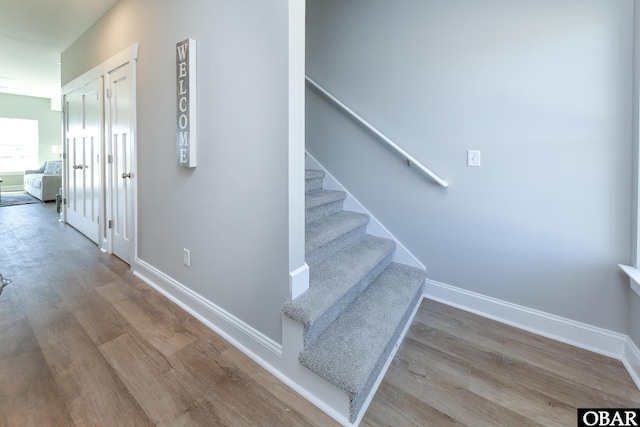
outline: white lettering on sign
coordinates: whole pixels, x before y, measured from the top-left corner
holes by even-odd
[[[177,81],[176,88],[177,100],[176,104],[177,119],[176,146],[177,162],[180,167],[192,168],[196,166],[196,145],[197,141],[196,114],[196,44],[195,40],[187,39],[176,44],[176,73]]]

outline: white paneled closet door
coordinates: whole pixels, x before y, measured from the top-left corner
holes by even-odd
[[[65,201],[63,219],[98,244],[103,251],[113,254],[130,264],[135,257],[136,215],[136,164],[135,109],[136,103],[135,70],[138,48],[136,44],[63,87],[64,103],[64,136],[65,144],[63,184]]]
[[[65,193],[66,221],[93,241],[99,243],[99,228],[100,202],[102,195],[101,170],[100,155],[102,144],[103,122],[102,77],[97,77],[86,84],[64,95],[65,153]]]
[[[134,247],[135,211],[135,148],[134,121],[135,102],[134,95],[134,71],[132,62],[128,62],[106,73],[107,105],[107,143],[110,156],[110,164],[108,170],[110,184],[109,205],[109,213],[112,220],[110,232],[113,254],[130,264],[132,259]]]

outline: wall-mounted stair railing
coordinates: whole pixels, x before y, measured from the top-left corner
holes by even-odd
[[[306,81],[313,87],[329,99],[341,109],[347,113],[399,153],[406,159],[408,165],[410,166],[414,165],[440,185],[446,189],[449,185],[447,181],[441,178],[421,163],[377,129],[360,116],[312,79],[306,75]]]

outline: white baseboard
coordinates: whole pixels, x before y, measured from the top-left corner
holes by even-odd
[[[636,372],[640,372],[640,353],[627,336],[622,334],[611,331],[514,304],[427,279],[425,289],[425,298],[435,300],[524,330],[600,354],[620,360],[624,362],[627,355],[635,357]],[[633,350],[630,344],[635,348],[636,354],[631,354]],[[631,377],[635,375],[630,371]]]
[[[134,274],[192,315],[197,318],[237,347],[244,348],[250,343],[252,348],[256,343],[278,356],[282,356],[282,345],[278,343],[215,304],[170,277],[144,261],[138,258],[135,262]],[[245,335],[239,337],[238,332]]]
[[[373,396],[373,391],[363,406],[360,416],[352,425],[346,417],[347,409],[337,410],[341,405],[332,394],[332,387],[319,384],[324,381],[308,373],[297,362],[298,348],[287,348],[271,339],[215,304],[178,282],[144,261],[137,258],[134,263],[134,274],[212,329],[253,360],[344,426],[358,426]],[[522,329],[591,351],[621,360],[636,384],[640,389],[640,350],[628,336],[507,302],[427,279],[425,283],[424,297],[434,300]],[[301,268],[292,274],[292,284],[299,275],[302,282],[309,269]],[[284,327],[283,344],[289,341]],[[378,387],[382,377],[377,380],[374,390]],[[407,326],[401,335],[406,334]],[[386,363],[391,361],[393,354]]]
[[[3,192],[22,191],[24,191],[24,189],[23,185],[1,185],[0,190]]]
[[[640,350],[630,338],[627,338],[624,353],[624,357],[621,359],[625,367],[638,388],[640,389]]]
[[[292,331],[288,327],[283,327],[283,343],[291,342],[292,334],[300,344],[288,348],[272,340],[228,312],[175,280],[143,260],[137,258],[132,266],[135,275],[202,322],[267,371],[344,426],[352,426],[348,420],[349,407],[348,398],[344,393],[302,366],[298,361],[298,355],[302,346],[302,325],[286,318],[283,326],[288,322],[300,330]],[[291,276],[302,282],[309,269],[303,266],[297,273]]]

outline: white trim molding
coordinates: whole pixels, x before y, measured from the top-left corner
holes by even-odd
[[[426,279],[424,297],[506,324],[565,343],[619,360],[622,362],[635,384],[640,390],[640,350],[629,336],[525,307],[486,296],[428,279]],[[640,271],[634,269],[635,273],[640,275]],[[640,289],[639,284],[635,283],[636,287]],[[620,266],[626,272],[625,266]],[[640,280],[640,276],[635,277]],[[634,280],[632,276],[632,285]]]
[[[425,297],[449,305],[546,337],[623,361],[629,347],[630,339],[625,335],[537,310],[532,309],[427,279],[425,287]],[[640,356],[638,362],[636,366],[640,367]]]
[[[309,287],[309,265],[305,262],[304,264],[289,274],[289,287],[291,298],[292,300],[303,294]]]
[[[634,267],[620,264],[618,265],[630,278],[630,284],[631,288],[636,294],[640,295],[640,270]]]
[[[169,299],[191,314],[237,347],[244,348],[246,344],[241,343],[242,339],[232,332],[240,331],[250,340],[278,356],[282,356],[282,345],[268,337],[230,313],[198,294],[141,259],[136,257],[134,274]],[[224,328],[225,323],[232,328]]]
[[[640,389],[640,350],[631,339],[627,337],[625,345],[624,354],[622,362],[633,380],[638,388]]]
[[[370,219],[366,229],[367,234],[392,240],[396,243],[396,248],[393,253],[393,261],[409,265],[426,271],[426,267],[386,228],[345,188],[339,182],[326,168],[313,157],[310,153],[306,152],[306,169],[319,169],[325,172],[323,183],[323,188],[331,190],[336,190],[343,191],[348,195],[344,201],[344,210],[359,212],[368,215]]]
[[[298,356],[303,344],[302,325],[282,315],[283,321],[283,344],[279,344],[215,304],[185,286],[140,258],[136,258],[132,268],[135,275],[207,326],[263,368],[327,414],[343,426],[355,426],[349,422],[349,400],[347,395],[310,371],[299,363]],[[304,276],[306,270],[301,267],[295,276]]]

